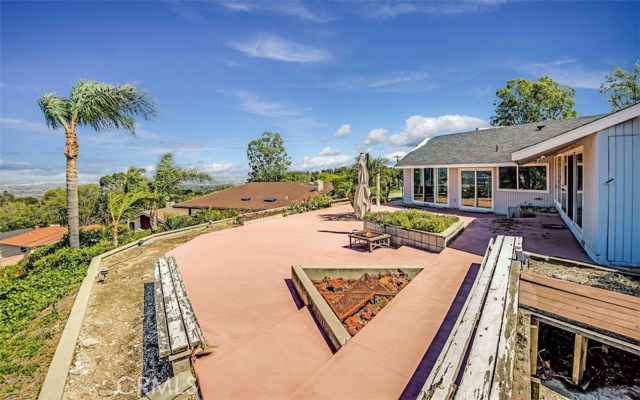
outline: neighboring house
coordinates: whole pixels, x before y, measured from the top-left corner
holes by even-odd
[[[8,257],[16,256],[21,254],[26,255],[32,250],[38,247],[54,243],[59,242],[67,232],[67,228],[60,226],[51,226],[47,227],[36,227],[32,230],[6,239],[0,240],[0,252],[3,258]]]
[[[511,208],[525,204],[555,208],[590,256],[599,264],[640,267],[640,145],[640,104],[610,114],[495,128],[438,136],[415,149],[397,163],[397,167],[404,170],[405,193],[403,201],[408,204],[425,205],[507,214]]]
[[[0,241],[25,233],[29,232],[33,230],[33,228],[25,228],[27,229],[22,229],[11,231],[4,232],[0,232]],[[2,251],[3,247],[1,245],[0,247],[0,258],[9,257],[4,255],[3,255]]]
[[[151,211],[149,210],[145,210],[133,218],[128,221],[128,225],[131,230],[150,229],[151,225],[150,221]],[[162,225],[165,221],[167,216],[172,214],[175,215],[188,215],[189,213],[187,209],[172,208],[173,203],[168,202],[166,207],[157,209],[158,215],[158,223]]]
[[[233,209],[253,211],[287,207],[294,201],[301,202],[319,194],[327,194],[333,190],[333,185],[319,181],[314,183],[288,182],[251,182],[180,203],[174,205],[174,208],[182,208],[188,210],[189,215],[193,215],[200,209]]]

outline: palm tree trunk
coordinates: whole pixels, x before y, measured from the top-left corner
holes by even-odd
[[[153,201],[151,210],[150,215],[150,228],[152,233],[156,233],[157,231],[158,220],[157,205],[157,201],[155,198]]]
[[[71,248],[80,248],[79,237],[79,220],[78,197],[78,173],[77,162],[79,150],[75,129],[66,129],[66,138],[65,155],[67,159],[66,166],[66,180],[67,202],[67,214],[69,237],[69,243]]]
[[[114,249],[116,246],[117,248],[119,243],[118,232],[119,225],[118,223],[114,221],[112,224],[113,235],[112,242]]]

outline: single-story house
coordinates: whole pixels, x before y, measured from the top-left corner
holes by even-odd
[[[332,184],[319,181],[314,183],[292,182],[252,182],[224,190],[176,204],[172,207],[187,209],[190,216],[200,209],[233,209],[255,211],[287,207],[293,202],[301,202],[320,194],[329,194],[333,189]]]
[[[151,210],[145,210],[140,213],[133,218],[128,221],[129,228],[132,230],[139,230],[150,229],[151,225]],[[173,208],[173,203],[168,202],[166,207],[157,209],[158,217],[158,223],[163,224],[165,220],[168,215],[189,215],[188,210],[184,209],[177,208]]]
[[[59,242],[67,232],[67,228],[62,226],[34,227],[34,229],[18,235],[1,240],[0,241],[0,253],[3,258],[19,255],[21,254],[26,255],[32,250],[38,247]]]
[[[486,129],[438,136],[431,139],[405,156],[396,166],[403,169],[404,183],[403,203],[507,214],[521,205],[555,207],[590,257],[599,264],[640,267],[640,144],[640,103],[614,113],[568,119]]]

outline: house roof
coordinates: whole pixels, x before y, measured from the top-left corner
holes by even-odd
[[[606,114],[598,115],[501,127],[436,136],[408,154],[395,166],[404,167],[431,165],[456,165],[513,163],[511,153],[547,140],[604,117]]]
[[[188,215],[188,209],[182,208],[166,207],[157,209],[158,217],[159,221],[164,221],[165,217],[170,214],[183,215]],[[150,217],[151,210],[146,210],[138,214],[138,216],[145,216]]]
[[[67,233],[67,228],[62,226],[50,226],[48,227],[36,228],[31,231],[5,239],[0,241],[0,244],[4,245],[8,245],[21,247],[32,248],[47,244],[55,243],[61,240],[63,236]]]
[[[246,184],[221,191],[173,205],[176,208],[191,208],[236,209],[251,210],[255,211],[259,210],[286,207],[294,201],[303,201],[319,194],[325,194],[333,190],[331,183],[324,183],[324,187],[322,191],[317,191],[313,183],[289,182],[251,182]]]
[[[68,231],[68,228],[63,226],[49,226],[47,227],[36,227],[28,232],[5,239],[0,241],[0,244],[20,247],[33,248],[40,246],[59,242]],[[81,230],[95,229],[100,228],[100,224],[93,224],[80,227]]]

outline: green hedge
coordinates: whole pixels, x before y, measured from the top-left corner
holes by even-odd
[[[287,211],[284,215],[289,215],[330,207],[333,200],[331,196],[325,194],[321,195],[314,196],[307,200],[300,202],[295,201],[290,204]]]
[[[399,226],[408,229],[413,229],[433,233],[440,233],[444,231],[453,224],[459,221],[458,217],[454,216],[433,214],[428,212],[416,210],[410,210],[406,211],[380,212],[368,212],[363,219],[385,225]]]

